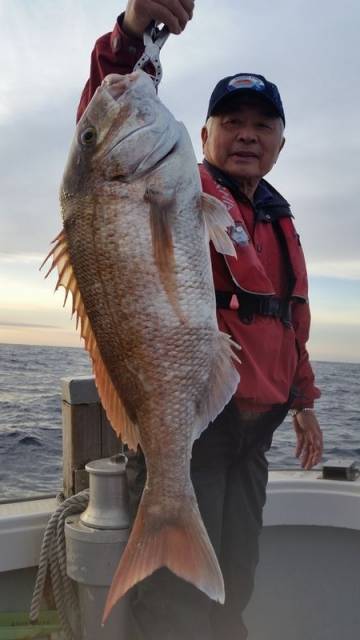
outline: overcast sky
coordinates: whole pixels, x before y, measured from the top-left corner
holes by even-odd
[[[211,90],[220,77],[244,71],[262,73],[280,87],[287,119],[287,142],[277,165],[268,178],[290,201],[308,261],[313,318],[311,356],[315,359],[360,360],[360,214],[360,122],[360,65],[359,42],[360,6],[357,0],[334,3],[318,0],[315,4],[293,0],[245,0],[197,1],[193,20],[181,37],[170,37],[162,52],[164,75],[159,95],[177,118],[183,120],[190,132],[198,158],[201,158],[199,135]],[[0,229],[0,341],[79,345],[79,340],[62,304],[61,292],[53,296],[54,279],[44,283],[37,267],[48,251],[49,242],[60,230],[58,187],[73,133],[76,108],[82,88],[88,76],[90,53],[96,38],[112,28],[117,15],[124,7],[111,0],[0,0]]]

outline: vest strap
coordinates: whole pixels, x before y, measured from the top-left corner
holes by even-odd
[[[234,295],[238,300],[237,311],[241,321],[245,324],[249,324],[253,321],[254,315],[260,315],[278,318],[287,326],[291,327],[291,303],[289,299],[283,299],[277,296],[262,296],[253,294],[249,294],[243,291],[238,289],[235,294],[233,292],[215,291],[216,299],[216,305],[218,309],[235,309],[234,300]]]

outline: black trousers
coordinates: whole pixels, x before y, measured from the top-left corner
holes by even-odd
[[[234,403],[230,402],[224,410],[194,444],[191,463],[191,476],[203,520],[220,563],[225,583],[225,604],[221,605],[214,602],[193,586],[177,577],[165,568],[159,570],[133,588],[130,593],[131,627],[126,640],[245,640],[248,634],[242,618],[242,614],[250,599],[253,590],[255,571],[259,557],[258,541],[262,526],[262,511],[265,503],[268,468],[265,452],[270,448],[274,430],[281,424],[288,410],[288,405],[280,405],[256,418],[249,418],[239,412]],[[143,454],[139,452],[129,457],[127,468],[131,512],[134,519],[146,478],[146,469]]]

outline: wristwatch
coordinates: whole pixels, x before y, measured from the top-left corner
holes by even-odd
[[[290,409],[289,411],[289,415],[293,417],[294,417],[299,413],[304,412],[315,413],[315,412],[314,408],[306,407],[298,409]]]

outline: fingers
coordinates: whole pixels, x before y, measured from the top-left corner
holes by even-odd
[[[128,0],[123,26],[128,33],[141,37],[147,27],[152,20],[166,25],[171,33],[179,34],[183,31],[193,14],[194,4],[194,0]]]
[[[314,413],[307,413],[303,412],[298,414],[294,419],[294,426],[297,438],[296,458],[300,458],[301,465],[305,470],[309,470],[319,463],[321,459],[323,451],[323,435],[316,417]]]
[[[297,440],[297,444],[295,454],[296,458],[299,458],[302,452],[304,445],[304,441],[303,432],[300,430],[296,430],[295,428],[296,432]]]
[[[312,443],[306,443],[303,449],[301,457],[301,465],[305,470],[309,470],[319,463],[321,459],[321,452],[318,446]]]
[[[302,469],[303,467],[306,471],[311,469],[320,462],[322,455],[322,442],[316,438],[314,438],[313,434],[306,434],[304,440],[304,445],[300,457]]]
[[[155,0],[153,3],[153,18],[157,21],[165,23],[171,33],[180,34],[185,28],[188,22],[192,17],[194,5],[193,0]]]

